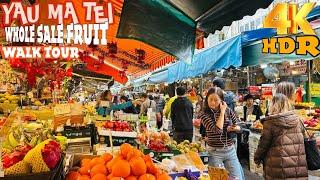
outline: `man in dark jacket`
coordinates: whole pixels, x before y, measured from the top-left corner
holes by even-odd
[[[172,103],[171,108],[171,117],[173,129],[173,139],[179,143],[185,140],[189,140],[191,143],[193,136],[193,106],[186,96],[186,89],[183,87],[178,87],[176,91],[177,93],[177,99]]]

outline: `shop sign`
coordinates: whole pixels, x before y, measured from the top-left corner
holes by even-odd
[[[3,11],[3,24],[5,31],[5,39],[8,44],[23,44],[27,46],[4,46],[0,47],[3,58],[8,59],[61,59],[71,59],[79,57],[79,51],[78,46],[85,45],[91,46],[94,45],[107,45],[107,38],[106,34],[110,24],[114,21],[112,5],[111,3],[103,4],[87,0],[81,2],[84,13],[77,14],[75,6],[72,2],[58,3],[50,3],[50,1],[47,3],[35,3],[31,6],[25,6],[22,2],[14,1],[9,4],[7,2],[0,5],[1,11]],[[49,22],[54,25],[40,24],[43,22]],[[34,44],[38,44],[38,46],[34,46]],[[26,44],[33,44],[33,46],[29,45]],[[60,44],[64,46],[59,46]]]
[[[260,87],[258,86],[250,86],[249,85],[248,90],[251,95],[259,95],[260,93]]]
[[[297,34],[299,28],[305,34],[301,36],[297,36],[294,38],[289,36],[285,36],[269,38],[262,39],[263,46],[262,51],[263,53],[276,54],[291,54],[295,52],[296,55],[310,55],[314,57],[318,56],[320,54],[320,50],[318,48],[320,41],[315,32],[309,23],[306,19],[306,17],[314,7],[316,3],[306,3],[298,10],[298,4],[284,3],[278,3],[266,17],[263,23],[263,28],[274,28],[277,30],[277,34],[280,35]]]
[[[312,97],[320,97],[320,83],[311,83],[310,86],[310,92]]]
[[[71,113],[71,108],[70,104],[56,104],[54,108],[54,114],[55,116],[60,115],[67,114]]]

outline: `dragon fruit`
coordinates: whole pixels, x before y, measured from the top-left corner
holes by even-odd
[[[3,166],[4,168],[8,168],[16,164],[21,161],[22,161],[25,156],[32,148],[31,146],[27,145],[23,146],[20,146],[15,149],[15,151],[9,154],[5,154],[3,157]]]
[[[45,145],[45,147],[41,150],[43,159],[46,164],[51,170],[54,169],[59,162],[61,158],[61,151],[60,144],[55,141],[50,141],[49,143]]]

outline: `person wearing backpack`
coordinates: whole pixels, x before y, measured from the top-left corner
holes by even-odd
[[[139,116],[141,117],[142,115],[146,116],[147,114],[148,109],[151,108],[152,108],[152,111],[155,112],[156,112],[156,102],[154,100],[150,100],[150,99],[146,93],[142,94],[142,95],[141,99],[143,103],[141,104],[141,108]]]

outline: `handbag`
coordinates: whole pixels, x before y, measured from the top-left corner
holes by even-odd
[[[304,129],[308,136],[308,138],[306,138],[305,137],[304,142],[306,157],[307,164],[308,166],[308,170],[316,170],[320,169],[320,154],[316,141],[316,139],[311,137],[311,136],[306,129],[303,123],[300,121]]]

